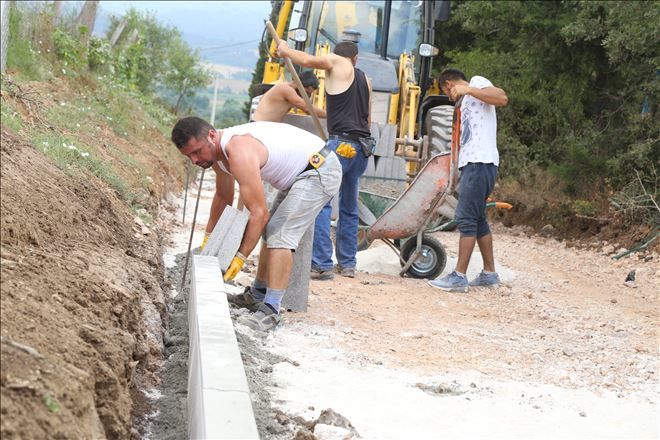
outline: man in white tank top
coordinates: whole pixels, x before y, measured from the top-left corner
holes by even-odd
[[[292,264],[292,251],[296,250],[302,236],[313,223],[319,211],[339,190],[342,172],[341,165],[333,152],[326,148],[322,139],[306,131],[287,124],[271,122],[253,122],[217,131],[204,120],[194,117],[179,119],[172,131],[172,140],[180,151],[196,165],[206,169],[212,167],[216,173],[216,189],[206,230],[211,233],[225,206],[233,204],[235,180],[239,185],[241,198],[250,215],[240,247],[224,276],[225,281],[233,280],[262,235],[263,240],[255,283],[241,295],[229,298],[231,302],[255,312],[243,322],[254,329],[265,331],[274,328],[280,321],[279,308],[287,287]],[[280,190],[269,214],[266,202],[262,180]]]

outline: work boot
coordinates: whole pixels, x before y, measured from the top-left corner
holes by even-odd
[[[320,281],[333,280],[335,275],[333,271],[332,270],[328,270],[312,269],[310,276],[311,279],[314,280]]]
[[[355,278],[356,274],[355,268],[353,267],[347,267],[343,268],[340,266],[338,266],[338,271],[341,276],[352,278]]]
[[[258,331],[266,332],[275,328],[281,322],[281,315],[269,304],[261,302],[258,308],[253,314],[240,316],[238,322],[251,328]]]
[[[429,281],[429,284],[433,287],[441,289],[450,292],[468,292],[468,282],[467,277],[461,276],[456,273],[456,271],[454,271],[442,278],[437,279]]]
[[[232,294],[227,294],[227,299],[230,304],[238,308],[244,308],[252,312],[256,312],[262,302],[257,301],[252,295],[250,291],[250,286],[247,286],[242,294],[230,295]]]
[[[482,287],[495,287],[499,285],[500,281],[499,277],[497,273],[489,273],[487,274],[482,271],[476,278],[469,282],[469,286]]]

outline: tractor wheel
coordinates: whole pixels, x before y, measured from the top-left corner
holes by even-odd
[[[414,278],[434,279],[445,269],[447,258],[444,248],[439,241],[432,237],[425,235],[422,238],[420,253],[417,258],[407,270],[407,274]],[[415,249],[417,240],[414,237],[407,240],[403,245],[401,249],[401,256],[403,261],[407,261]]]
[[[426,115],[424,123],[424,130],[428,138],[429,145],[428,149],[429,158],[442,153],[448,153],[451,149],[451,139],[454,107],[449,105],[442,105],[430,109]]]

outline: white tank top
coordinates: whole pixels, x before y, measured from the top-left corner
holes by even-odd
[[[248,134],[261,142],[268,151],[268,159],[260,171],[262,180],[269,183],[278,190],[288,190],[293,184],[296,177],[306,168],[309,158],[312,154],[321,150],[325,144],[321,138],[306,131],[288,124],[272,122],[259,121],[227,128],[223,130],[220,142],[221,147],[226,156],[226,146],[233,136]],[[221,161],[217,162],[223,171],[228,173]]]

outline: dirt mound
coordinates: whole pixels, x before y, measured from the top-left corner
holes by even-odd
[[[163,271],[156,231],[137,224],[126,206],[106,184],[88,175],[58,168],[39,151],[30,146],[25,138],[3,127],[1,145],[1,323],[2,345],[1,386],[2,438],[131,438],[132,421],[133,401],[139,402],[138,388],[156,381],[155,372],[161,356],[161,331],[165,308],[161,286]],[[162,178],[166,170],[154,167],[154,174]]]
[[[599,207],[598,213],[583,215],[576,213],[573,206],[576,201],[564,196],[558,195],[556,190],[551,194],[545,194],[542,189],[532,187],[526,188],[517,185],[512,189],[509,184],[498,189],[495,195],[497,199],[509,202],[513,205],[512,210],[488,210],[490,220],[500,223],[509,228],[516,226],[525,226],[530,228],[529,232],[535,232],[547,237],[566,240],[573,245],[580,247],[588,247],[599,249],[605,244],[610,243],[618,248],[631,249],[646,242],[653,234],[655,226],[647,223],[634,223],[617,213],[609,212],[607,198],[600,195],[590,203]],[[660,241],[657,240],[649,245],[649,250],[660,252]]]

